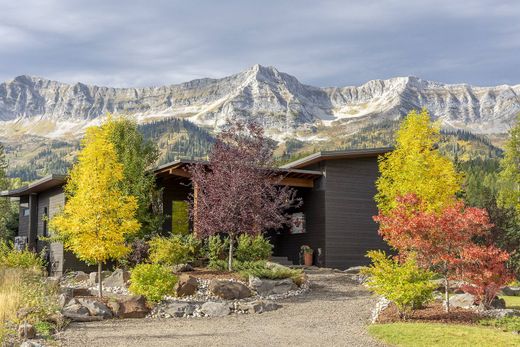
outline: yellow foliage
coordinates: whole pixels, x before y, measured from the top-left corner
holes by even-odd
[[[452,162],[440,154],[436,146],[440,139],[440,129],[439,125],[431,122],[427,110],[423,109],[420,113],[413,111],[409,113],[402,123],[397,133],[395,150],[382,157],[379,162],[379,167],[381,175],[376,184],[378,191],[375,199],[381,212],[385,213],[396,207],[396,198],[410,193],[415,194],[424,202],[423,208],[428,211],[437,211],[455,201],[455,194],[461,189],[462,175],[457,173]]]
[[[103,263],[110,259],[117,259],[127,255],[131,250],[125,242],[127,236],[135,234],[140,229],[140,224],[136,219],[137,201],[134,196],[126,195],[120,190],[119,184],[123,179],[123,165],[118,162],[116,152],[113,145],[108,139],[106,131],[99,127],[90,127],[82,143],[83,148],[78,156],[78,161],[71,171],[65,188],[67,199],[63,211],[50,221],[50,226],[63,241],[66,249],[70,250],[82,260],[91,263]]]

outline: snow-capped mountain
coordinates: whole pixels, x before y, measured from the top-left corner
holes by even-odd
[[[183,118],[210,129],[225,123],[228,118],[253,118],[263,123],[271,136],[278,139],[289,138],[310,130],[316,135],[317,129],[339,126],[347,132],[349,127],[390,118],[395,119],[413,109],[427,108],[435,119],[441,119],[444,126],[484,134],[506,132],[520,109],[520,85],[510,86],[476,87],[465,84],[451,85],[428,81],[413,77],[399,77],[386,80],[374,80],[357,87],[318,88],[300,83],[295,77],[278,71],[274,68],[256,65],[247,70],[231,76],[219,79],[201,79],[175,85],[143,88],[116,88],[91,86],[80,83],[67,84],[35,77],[21,76],[0,84],[0,136],[9,138],[20,135],[34,135],[53,138],[80,137],[87,125],[98,124],[107,112],[134,115],[141,123],[171,117]]]

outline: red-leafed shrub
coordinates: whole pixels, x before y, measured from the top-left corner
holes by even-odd
[[[478,303],[488,308],[502,286],[513,279],[512,275],[505,265],[509,258],[508,253],[494,246],[482,246],[472,244],[465,246],[461,253],[458,262],[458,277],[466,283],[460,287],[462,290],[475,296]]]
[[[424,267],[433,269],[444,277],[447,307],[449,311],[449,298],[448,294],[449,280],[455,276],[460,265],[460,256],[463,250],[467,245],[471,245],[474,238],[488,234],[492,225],[489,220],[486,210],[477,208],[467,207],[460,201],[450,206],[444,208],[439,212],[422,210],[420,200],[413,194],[398,198],[398,206],[387,214],[380,214],[373,219],[380,224],[379,233],[391,246],[399,251],[400,257],[405,258],[411,253],[416,254],[418,263]]]

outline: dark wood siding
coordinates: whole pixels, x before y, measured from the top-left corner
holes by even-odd
[[[325,171],[327,182],[325,201],[326,211],[326,225],[325,244],[326,266],[343,269],[348,267],[367,264],[366,251],[374,249],[385,249],[386,245],[377,232],[378,228],[372,217],[377,214],[377,208],[374,199],[376,192],[375,182],[378,176],[377,157],[370,158],[344,159],[330,160],[326,161]]]

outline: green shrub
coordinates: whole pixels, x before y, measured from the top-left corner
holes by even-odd
[[[219,261],[223,260],[227,258],[227,253],[229,249],[229,238],[222,238],[217,235],[213,235],[215,236],[210,236],[207,240],[207,256],[209,260],[209,267],[217,269],[219,266]]]
[[[40,321],[36,323],[35,322],[34,327],[37,333],[43,337],[45,339],[46,339],[50,338],[56,329],[56,328],[52,323],[45,321]]]
[[[386,256],[385,252],[381,251],[371,251],[366,255],[372,260],[372,265],[363,269],[361,272],[369,276],[367,283],[368,287],[376,293],[385,297],[389,300],[395,303],[402,317],[405,319],[409,312],[421,307],[425,304],[433,299],[433,292],[437,286],[431,280],[435,277],[433,272],[424,270],[418,267],[414,257],[408,258],[405,262],[401,264],[395,259]]]
[[[480,321],[479,320],[479,324],[486,326],[488,326],[500,329],[504,331],[519,332],[520,330],[520,317],[503,317],[505,318],[493,319],[484,319]]]
[[[131,282],[129,289],[133,294],[142,295],[152,302],[158,302],[166,295],[173,294],[175,285],[178,279],[168,268],[158,264],[139,264],[131,271],[130,284]]]
[[[245,234],[241,234],[238,238],[237,246],[235,251],[235,255],[236,260],[243,262],[250,261],[268,260],[272,253],[273,245],[262,235],[253,236]]]
[[[151,261],[156,264],[166,265],[168,266],[190,262],[194,260],[198,254],[200,247],[200,241],[195,236],[190,234],[191,235],[173,235],[168,238],[164,237],[156,237],[149,241],[149,257]]]
[[[13,268],[30,269],[43,269],[45,264],[42,256],[38,254],[27,249],[20,251],[13,248],[12,244],[9,245],[3,241],[0,241],[0,266],[3,267]]]

